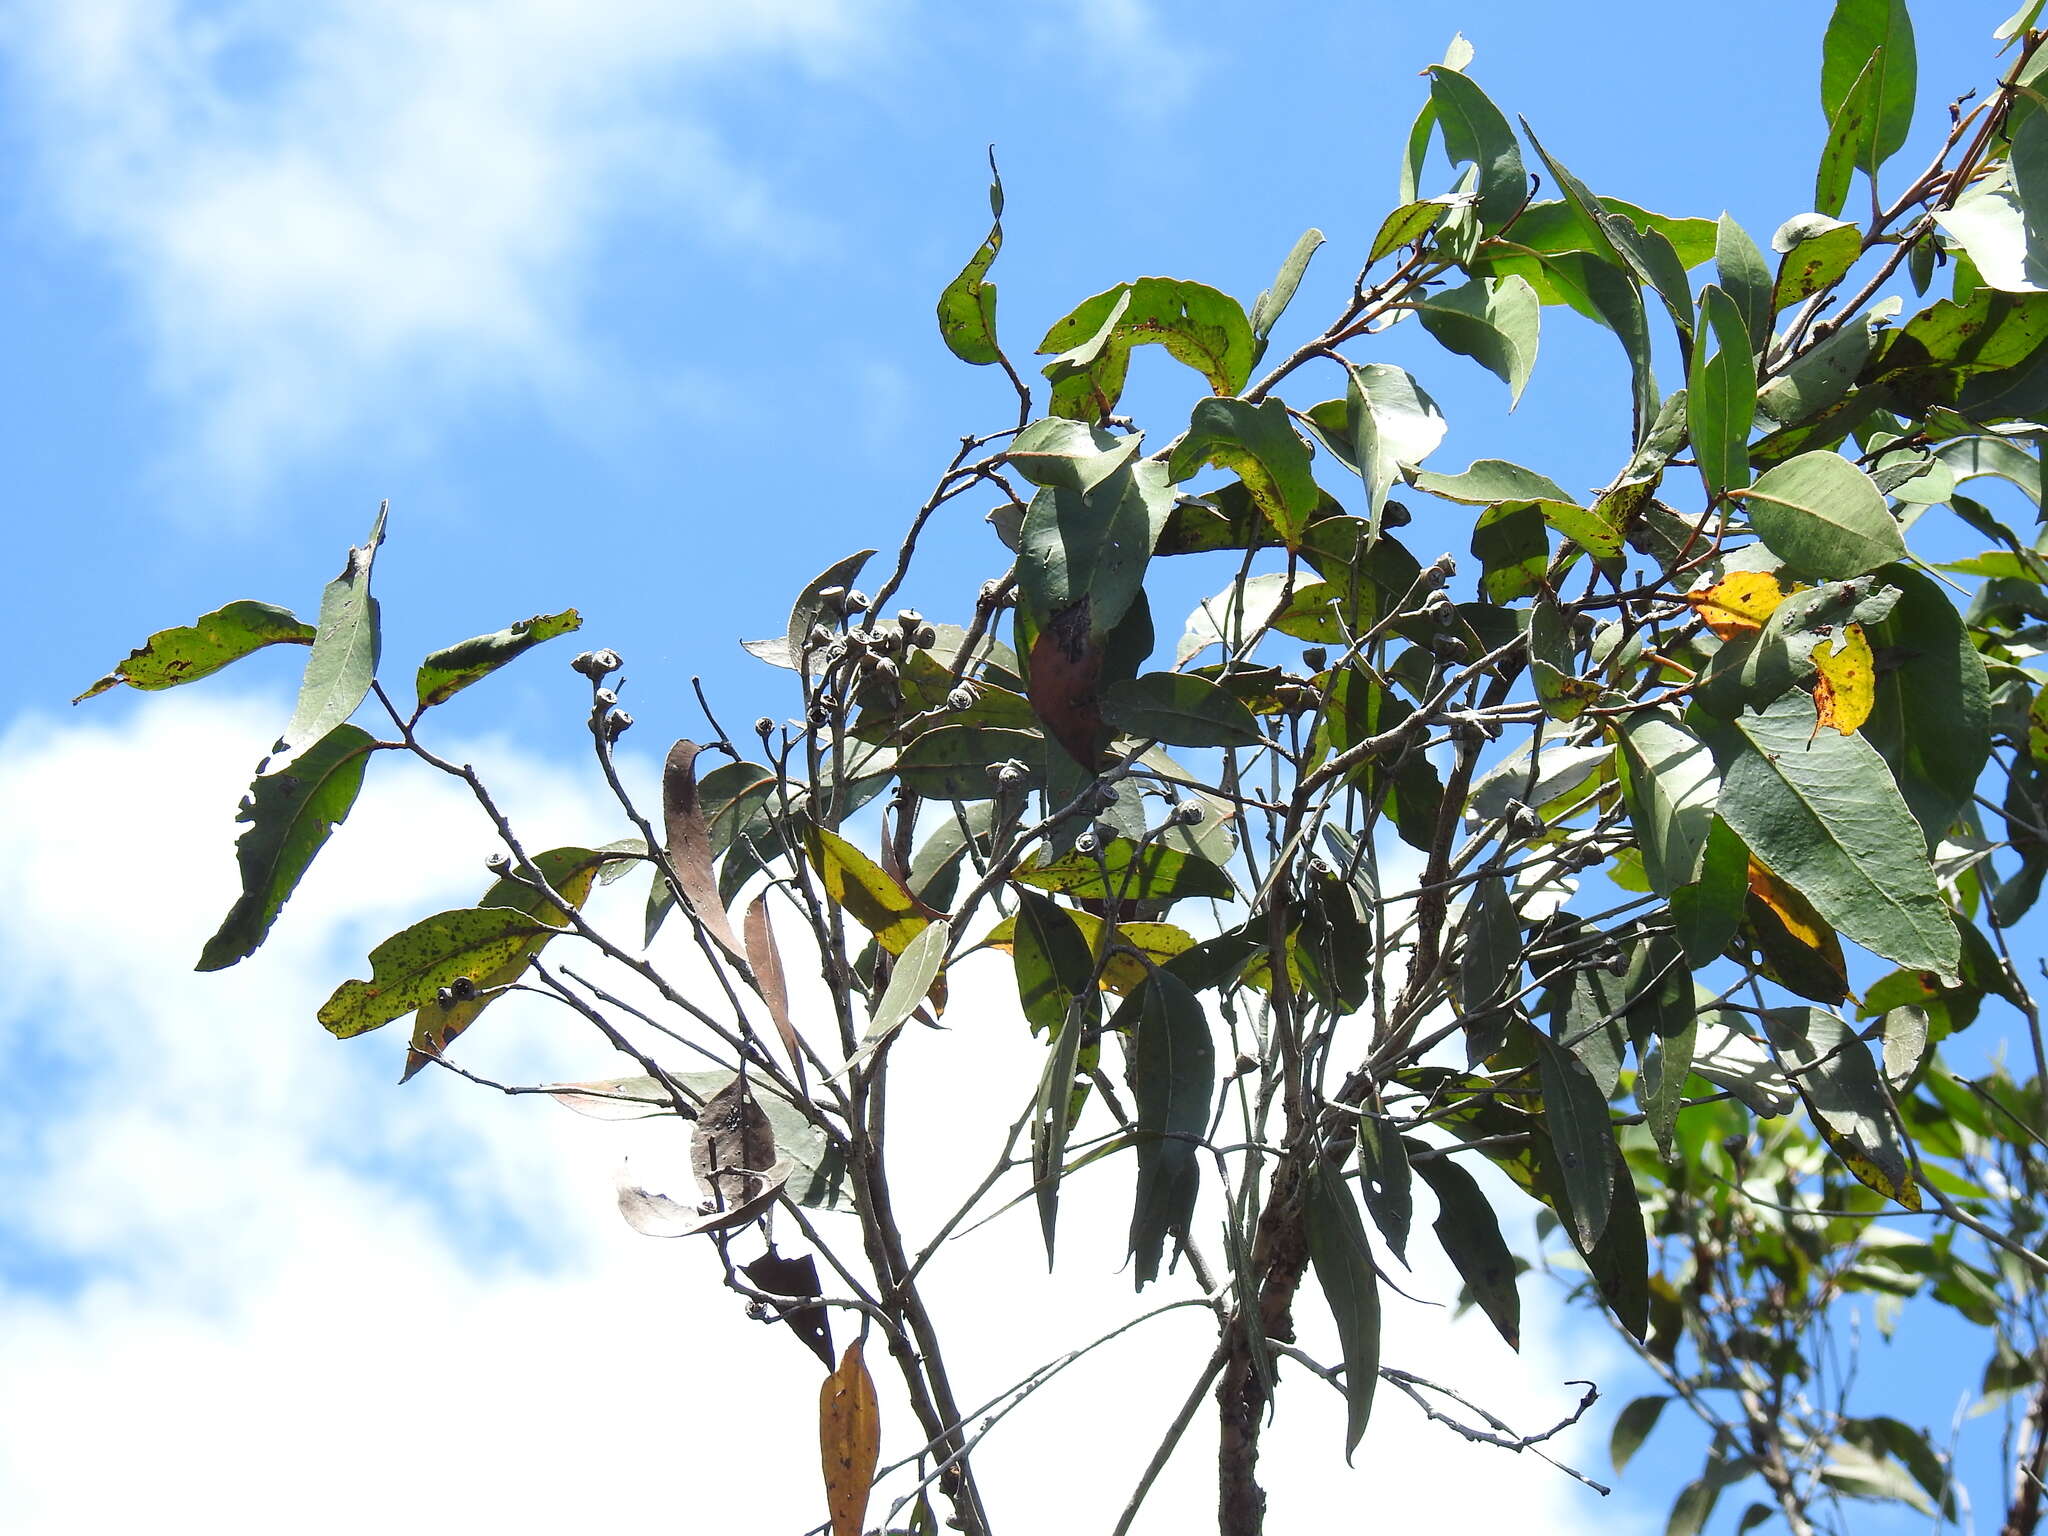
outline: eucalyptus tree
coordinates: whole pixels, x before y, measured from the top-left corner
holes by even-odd
[[[1343,1394],[1347,1457],[1390,1391],[1467,1438],[1540,1454],[1565,1424],[1524,1432],[1382,1355],[1381,1304],[1418,1244],[1436,1244],[1511,1350],[1532,1260],[1606,1315],[1664,1383],[1621,1413],[1612,1459],[1627,1461],[1672,1403],[1709,1428],[1709,1457],[1672,1516],[1697,1531],[1726,1487],[1755,1490],[1740,1526],[1837,1527],[1844,1496],[1956,1512],[1945,1440],[1855,1397],[1836,1346],[1853,1297],[1956,1308],[1985,1337],[1985,1392],[2014,1404],[2012,1532],[2034,1531],[2048,1452],[2040,1241],[2048,1089],[2032,961],[2011,937],[2048,877],[2048,622],[2048,537],[2010,527],[1993,506],[2038,501],[2048,377],[2048,145],[2040,0],[2000,27],[1996,85],[1951,104],[1924,169],[1895,171],[1918,107],[1913,31],[1901,0],[1839,0],[1822,40],[1823,137],[1812,200],[1761,241],[1730,217],[1671,216],[1592,188],[1481,89],[1462,41],[1430,69],[1393,203],[1335,314],[1301,327],[1289,306],[1323,237],[1309,230],[1251,306],[1200,281],[1144,276],[1085,298],[1043,331],[1035,377],[999,336],[994,282],[1005,209],[936,307],[943,344],[1015,395],[962,440],[891,555],[853,551],[806,585],[767,641],[753,734],[730,735],[712,709],[665,755],[658,806],[632,792],[617,654],[578,654],[594,769],[622,833],[606,847],[549,847],[507,818],[482,771],[435,748],[436,706],[582,621],[567,609],[429,654],[409,690],[381,667],[372,577],[385,514],[323,593],[315,621],[245,600],[153,637],[90,691],[183,685],[275,643],[310,646],[300,700],[242,804],[241,894],[199,961],[218,970],[253,953],[372,770],[403,758],[461,782],[503,845],[476,906],[420,916],[334,991],[318,1022],[344,1038],[410,1019],[404,1074],[464,1067],[461,1038],[507,993],[537,994],[628,1061],[616,1079],[506,1087],[602,1116],[675,1116],[691,1135],[698,1195],[621,1188],[624,1218],[650,1235],[695,1237],[738,1298],[819,1357],[825,1530],[991,1531],[1002,1520],[976,1480],[976,1450],[1015,1405],[1084,1353],[1171,1309],[1205,1310],[1214,1330],[1175,1397],[1141,1405],[1159,1439],[1114,1530],[1124,1532],[1205,1403],[1217,1414],[1219,1531],[1260,1531],[1259,1447],[1280,1384]],[[1096,1162],[1124,1170],[1137,1313],[1017,1383],[962,1382],[929,1298],[968,1225],[1029,1206],[1054,1257],[1064,1179]],[[1545,325],[1576,311],[1622,348],[1628,449],[1587,492],[1505,459],[1438,463],[1446,423],[1424,376],[1478,364],[1520,397]],[[888,1084],[905,1057],[970,1049],[936,1024],[961,966],[1007,971],[1043,1059],[1033,1080],[978,1085],[1010,1132],[931,1229],[900,1221],[890,1128],[921,1108]],[[987,505],[986,580],[931,617],[896,605],[929,528]],[[1184,367],[1185,398],[1156,423],[1120,413],[1133,349],[1152,344]],[[1215,590],[1174,631],[1153,602],[1169,567],[1209,568]],[[585,910],[594,887],[623,879],[646,889],[629,932]],[[1442,346],[1421,374],[1385,360],[1384,334],[1407,324]],[[1296,1339],[1303,1308],[1331,1316],[1336,1355],[1316,1360]],[[867,1353],[898,1377],[908,1419],[883,1424]],[[2009,1029],[2019,1069],[1954,1036]],[[1424,184],[1436,145],[1456,171],[1446,190]],[[1458,544],[1417,543],[1413,507]],[[1529,1211],[1545,1251],[1515,1254]]]

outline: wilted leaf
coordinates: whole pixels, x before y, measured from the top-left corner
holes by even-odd
[[[779,1296],[798,1298],[816,1297],[823,1294],[814,1255],[784,1256],[771,1249],[740,1268],[757,1289]],[[820,1306],[777,1306],[778,1315],[830,1371],[834,1365],[828,1307]]]
[[[855,1339],[847,1345],[840,1364],[821,1388],[819,1418],[821,1454],[832,1536],[861,1536],[880,1447],[879,1406],[874,1384],[864,1364],[862,1340]]]
[[[692,1170],[700,1186],[723,1210],[741,1206],[761,1193],[765,1173],[778,1162],[774,1129],[744,1076],[738,1076],[704,1103],[693,1129],[691,1148]]]
[[[1000,356],[996,327],[997,292],[995,284],[986,280],[986,274],[999,253],[1003,238],[1001,222],[1002,188],[992,149],[990,155],[991,184],[990,198],[994,219],[989,235],[961,271],[942,292],[937,305],[937,319],[943,341],[957,358],[972,365],[993,364]]]
[[[760,996],[778,1032],[799,1088],[805,1085],[806,1070],[803,1056],[788,1005],[785,975],[778,947],[774,938],[763,892],[750,904],[743,921],[743,939],[747,960]]]
[[[720,895],[709,833],[693,764],[702,747],[685,739],[674,744],[667,756],[663,777],[663,801],[668,860],[686,901],[703,929],[729,955],[745,963],[745,950],[734,931]]]

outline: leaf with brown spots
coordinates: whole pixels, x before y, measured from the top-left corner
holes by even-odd
[[[1686,599],[1717,637],[1725,641],[1738,639],[1758,633],[1765,622],[1787,595],[1775,575],[1768,573],[1739,571],[1731,573],[1720,582],[1688,594]]]
[[[773,1124],[754,1097],[744,1077],[737,1077],[705,1103],[694,1126],[691,1151],[692,1169],[700,1185],[724,1207],[740,1207],[759,1196],[768,1172],[778,1158]]]
[[[440,990],[466,983],[473,986],[519,954],[534,938],[551,937],[557,930],[533,916],[509,907],[455,909],[430,916],[379,944],[370,954],[372,979],[344,981],[318,1012],[318,1021],[337,1037],[348,1038],[369,1031],[435,1001]]]
[[[1103,643],[1090,630],[1090,601],[1085,598],[1052,616],[1030,645],[1028,691],[1033,709],[1056,741],[1081,765],[1093,771],[1112,735],[1102,716],[1101,686],[1104,658]]]
[[[819,1414],[821,1456],[832,1536],[861,1536],[880,1447],[879,1409],[875,1386],[864,1364],[862,1342],[857,1338],[848,1344],[838,1367],[821,1388]]]
[[[1869,717],[1875,704],[1875,669],[1872,649],[1860,623],[1844,626],[1839,646],[1832,640],[1819,642],[1811,653],[1818,674],[1814,687],[1819,726],[1831,726],[1845,736],[1856,732]]]
[[[836,833],[813,827],[806,836],[806,849],[829,897],[875,935],[880,945],[892,955],[901,954],[910,941],[930,923],[930,914],[901,883],[891,878],[880,866]]]

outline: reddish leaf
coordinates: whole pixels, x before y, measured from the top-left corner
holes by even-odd
[[[760,995],[771,1016],[792,1065],[798,1087],[805,1086],[805,1068],[793,1022],[788,1011],[786,986],[781,958],[770,927],[764,893],[750,905],[743,921],[746,954]]]
[[[745,951],[734,933],[719,893],[708,826],[703,815],[693,763],[701,748],[685,739],[676,743],[669,753],[664,770],[663,791],[668,859],[691,909],[711,937],[733,958],[745,961]]]
[[[1093,770],[1111,735],[1102,718],[1100,690],[1104,656],[1101,641],[1091,632],[1089,600],[1085,598],[1052,616],[1031,644],[1028,663],[1030,702],[1054,738],[1079,764]]]
[[[773,1249],[742,1267],[742,1272],[761,1290],[783,1297],[816,1297],[822,1293],[815,1257],[808,1254],[797,1257],[785,1257]],[[829,1372],[834,1367],[828,1311],[822,1305],[778,1307],[778,1313],[800,1340],[819,1357]]]

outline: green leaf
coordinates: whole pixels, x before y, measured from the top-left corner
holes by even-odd
[[[1255,406],[1240,400],[1212,396],[1196,403],[1188,430],[1169,458],[1168,480],[1182,482],[1206,464],[1238,473],[1257,506],[1265,513],[1290,549],[1298,548],[1302,532],[1322,499],[1313,477],[1309,447],[1293,429],[1285,403],[1273,398]]]
[[[1228,877],[1217,866],[1155,842],[1142,846],[1120,837],[1105,842],[1098,857],[1074,852],[1050,859],[1035,854],[1011,875],[1017,883],[1086,899],[1167,900],[1193,896],[1226,899],[1234,894]]]
[[[1877,158],[1875,148],[1881,127],[1881,99],[1887,72],[1885,52],[1881,49],[1870,56],[1830,120],[1829,131],[1816,174],[1814,205],[1818,211],[1831,217],[1840,215],[1857,168],[1873,168]]]
[[[1505,996],[1520,971],[1525,947],[1505,880],[1499,876],[1486,876],[1474,884],[1462,924],[1463,946],[1454,975],[1460,1013],[1469,1015],[1483,1012]]]
[[[1119,435],[1084,423],[1057,416],[1037,419],[1017,434],[1004,454],[1004,461],[1037,486],[1062,488],[1085,496],[1132,459],[1142,443],[1142,434]]]
[[[1254,341],[1253,364],[1264,354],[1272,330],[1291,303],[1307,266],[1318,248],[1326,241],[1320,229],[1310,228],[1298,238],[1281,267],[1271,288],[1261,292],[1253,307],[1249,320]]]
[[[1555,1150],[1578,1246],[1587,1251],[1597,1246],[1614,1204],[1613,1131],[1605,1095],[1579,1054],[1535,1031],[1544,1114]]]
[[[73,701],[74,705],[123,683],[146,692],[167,689],[211,675],[243,657],[274,644],[312,644],[317,631],[281,607],[243,599],[202,616],[191,625],[159,631]]]
[[[858,1049],[846,1064],[848,1072],[866,1062],[893,1036],[922,1004],[943,970],[951,935],[949,923],[938,919],[919,931],[896,959],[881,997],[877,1002]]]
[[[1780,311],[1832,285],[1848,272],[1862,252],[1862,234],[1856,225],[1840,222],[1817,212],[1796,216],[1774,234],[1771,247],[1781,255],[1773,302]]]
[[[1481,592],[1493,603],[1505,605],[1528,596],[1540,588],[1550,557],[1548,522],[1542,512],[1546,503],[1534,501],[1502,501],[1489,506],[1474,523],[1470,549],[1481,564]]]
[[[1651,1296],[1647,1237],[1640,1202],[1631,1174],[1619,1148],[1609,1136],[1608,1149],[1612,1207],[1598,1243],[1589,1249],[1580,1243],[1576,1218],[1565,1221],[1564,1229],[1586,1263],[1603,1300],[1624,1328],[1641,1341],[1648,1333]],[[1561,1214],[1574,1210],[1557,1165],[1558,1154],[1539,1140],[1531,1145],[1546,1202]]]
[[[1457,288],[1431,292],[1422,299],[1417,312],[1425,328],[1447,349],[1473,358],[1504,381],[1510,389],[1510,410],[1517,404],[1533,368],[1537,350],[1541,306],[1533,287],[1519,275],[1491,279],[1477,278]]]
[[[1674,1399],[1662,1394],[1636,1398],[1624,1406],[1617,1418],[1611,1435],[1610,1454],[1615,1473],[1620,1474],[1654,1428],[1665,1406]]]
[[[446,1050],[506,988],[522,980],[530,960],[570,923],[569,915],[536,887],[510,874],[496,880],[476,905],[485,908],[508,908],[527,914],[547,930],[532,937],[490,971],[473,978],[472,995],[427,1001],[418,1008],[400,1083],[408,1081]],[[548,884],[572,906],[580,909],[595,881],[610,869],[628,869],[636,860],[608,860],[604,851],[569,847],[543,851],[532,861]]]
[[[1906,556],[1907,550],[1898,524],[1871,478],[1837,453],[1812,450],[1767,470],[1743,495],[1753,529],[1772,552],[1801,574],[1826,579],[1849,579]]]
[[[439,990],[462,981],[475,983],[518,954],[529,941],[555,931],[531,914],[507,907],[453,909],[426,918],[381,943],[370,952],[371,980],[346,980],[319,1010],[318,1020],[338,1038],[349,1038],[379,1027],[434,1001]]]
[[[1053,1265],[1060,1182],[1064,1171],[1066,1148],[1075,1112],[1077,1077],[1083,1040],[1099,1022],[1101,1011],[1100,993],[1091,986],[1076,996],[1048,1052],[1032,1110],[1031,1171],[1049,1269]]]
[[[1172,503],[1163,468],[1148,460],[1115,472],[1084,495],[1055,485],[1040,490],[1029,505],[1021,528],[1018,568],[1019,598],[1041,628],[1085,602],[1085,621],[1078,626],[1097,639],[1107,635],[1132,607],[1140,592],[1153,545]]]
[[[1433,1227],[1443,1249],[1479,1305],[1511,1348],[1519,1350],[1519,1305],[1515,1259],[1502,1238],[1495,1213],[1473,1177],[1449,1157],[1417,1140],[1409,1140],[1405,1146],[1414,1171],[1431,1187],[1440,1208]]]
[[[1109,685],[1103,704],[1104,719],[1120,732],[1173,745],[1196,747],[1257,746],[1265,741],[1250,710],[1225,689],[1206,679],[1175,673],[1156,672]]]
[[[537,615],[515,623],[507,629],[473,638],[431,654],[422,662],[417,679],[417,698],[421,708],[440,704],[536,645],[581,627],[581,617],[574,608],[552,615]]]
[[[261,945],[277,915],[333,829],[345,819],[357,796],[374,739],[356,727],[342,724],[279,770],[257,776],[236,820],[249,827],[238,840],[236,852],[243,889],[219,929],[206,944],[196,969],[211,972],[236,964]]]
[[[995,218],[988,236],[963,269],[943,290],[937,305],[937,318],[942,339],[952,353],[962,361],[977,366],[995,363],[1001,358],[996,329],[997,289],[985,278],[1001,249],[1003,237],[1000,215],[1003,196],[992,149],[989,157],[992,180],[989,197]]]
[[[1760,714],[1744,714],[1714,743],[1724,771],[1719,813],[1759,860],[1807,899],[1826,922],[1863,947],[1899,965],[1955,976],[1960,957],[1958,940],[1928,863],[1923,840],[1882,758],[1863,736],[1819,729],[1812,699],[1796,689],[1780,697]]]
[[[1685,1084],[1692,1068],[1698,1033],[1697,1016],[1689,1007],[1687,1023],[1668,1033],[1660,1032],[1648,1055],[1643,1060],[1637,1084],[1637,1098],[1661,1154],[1669,1162],[1673,1161],[1676,1120],[1684,1097]],[[1690,972],[1679,973],[1688,1005],[1692,1000]]]
[[[1389,1250],[1405,1265],[1413,1212],[1412,1172],[1405,1143],[1389,1122],[1371,1114],[1361,1116],[1358,1133],[1359,1169],[1364,1203]]]
[[[1019,891],[1019,909],[1009,936],[1021,1008],[1033,1033],[1055,1034],[1062,1027],[1075,998],[1089,989],[1095,971],[1090,942],[1080,926],[1082,917],[1034,890]]]
[[[1376,540],[1388,494],[1439,445],[1448,427],[1436,403],[1405,370],[1381,362],[1352,367],[1347,380],[1346,419],[1351,434],[1353,460],[1366,489],[1368,541]]]
[[[381,506],[364,545],[350,549],[342,573],[324,589],[316,635],[292,717],[281,736],[277,755],[291,755],[308,748],[351,717],[367,695],[376,670],[380,649],[378,605],[370,593],[371,570],[377,548],[383,540],[388,503]]]
[[[1772,340],[1774,311],[1772,303],[1773,277],[1759,248],[1734,217],[1724,212],[1716,226],[1715,257],[1718,284],[1736,304],[1751,340],[1753,352],[1760,351]]]
[[[1904,1147],[1893,1122],[1883,1083],[1867,1046],[1853,1036],[1850,1026],[1831,1012],[1818,1008],[1767,1009],[1763,1020],[1802,1098],[1826,1140],[1858,1180],[1912,1211],[1922,1205]]]
[[[1347,1401],[1346,1455],[1348,1464],[1367,1427],[1379,1371],[1381,1318],[1376,1272],[1358,1208],[1338,1168],[1320,1162],[1309,1172],[1302,1219],[1311,1263],[1336,1324],[1344,1366],[1344,1389]]]
[[[1416,488],[1454,502],[1472,505],[1485,505],[1506,501],[1553,501],[1570,503],[1572,499],[1561,487],[1543,475],[1506,461],[1482,458],[1457,475],[1445,475],[1424,471],[1415,475]]]
[[[988,769],[993,765],[1020,761],[1027,769],[1022,788],[1040,788],[1044,779],[1045,740],[1038,732],[979,725],[942,725],[919,734],[902,749],[895,766],[898,778],[912,792],[933,799],[960,802],[992,799],[999,791]]]
[[[1133,1100],[1137,1183],[1129,1242],[1138,1289],[1156,1278],[1166,1237],[1185,1239],[1198,1192],[1201,1149],[1193,1139],[1206,1135],[1215,1087],[1215,1050],[1209,1022],[1194,992],[1173,972],[1157,968],[1143,985],[1136,1034],[1130,1049],[1129,1072]]]
[[[1651,889],[1666,896],[1697,879],[1720,791],[1720,778],[1709,749],[1668,712],[1644,710],[1626,715],[1620,727],[1622,787]]]
[[[1861,732],[1890,766],[1906,804],[1925,835],[1926,845],[1933,848],[1968,808],[1991,749],[1990,683],[1985,666],[1953,604],[1933,578],[1901,564],[1883,570],[1883,579],[1903,594],[1887,616],[1866,630],[1872,648],[1900,659],[1877,675],[1874,711]]]
[[[1758,407],[1778,422],[1789,424],[1811,419],[1844,399],[1867,364],[1873,348],[1873,325],[1878,317],[1875,311],[1844,323],[1819,344],[1800,353],[1758,389]]]
[[[1442,220],[1450,205],[1441,198],[1405,202],[1386,216],[1379,228],[1369,252],[1367,266],[1376,263],[1394,251],[1424,238]]]
[[[1993,32],[1994,40],[2007,41],[2035,27],[2039,20],[2045,0],[2027,0]]]
[[[1702,478],[1710,498],[1747,485],[1750,478],[1747,445],[1756,412],[1757,377],[1748,330],[1735,300],[1715,285],[1707,285],[1700,297],[1701,330],[1692,354],[1687,393],[1689,428]]]
[[[1872,88],[1874,128],[1867,141],[1867,154],[1858,157],[1856,165],[1874,175],[1879,166],[1902,147],[1910,133],[1917,89],[1917,68],[1913,29],[1905,0],[1838,0],[1823,39],[1821,102],[1824,115],[1832,125],[1845,110],[1865,69],[1881,50],[1883,61],[1877,84]]]
[[[825,594],[836,588],[842,591],[850,586],[875,551],[868,548],[836,562],[805,585],[794,602],[782,639],[746,642],[743,647],[759,659],[780,667],[796,669],[803,657],[811,630],[822,620],[828,618]],[[810,659],[810,671],[820,671],[820,658],[814,654]]]
[[[1168,278],[1144,277],[1091,297],[1049,330],[1037,350],[1041,354],[1063,354],[1044,370],[1053,383],[1051,413],[1091,422],[1113,412],[1124,388],[1130,350],[1138,344],[1160,344],[1175,358],[1203,375],[1215,394],[1229,396],[1245,388],[1257,347],[1250,323],[1236,300],[1205,284]]]
[[[1528,199],[1530,191],[1514,129],[1477,84],[1459,71],[1440,65],[1429,67],[1431,97],[1448,157],[1454,163],[1471,162],[1478,170],[1477,210],[1482,227],[1490,231],[1509,221]]]

